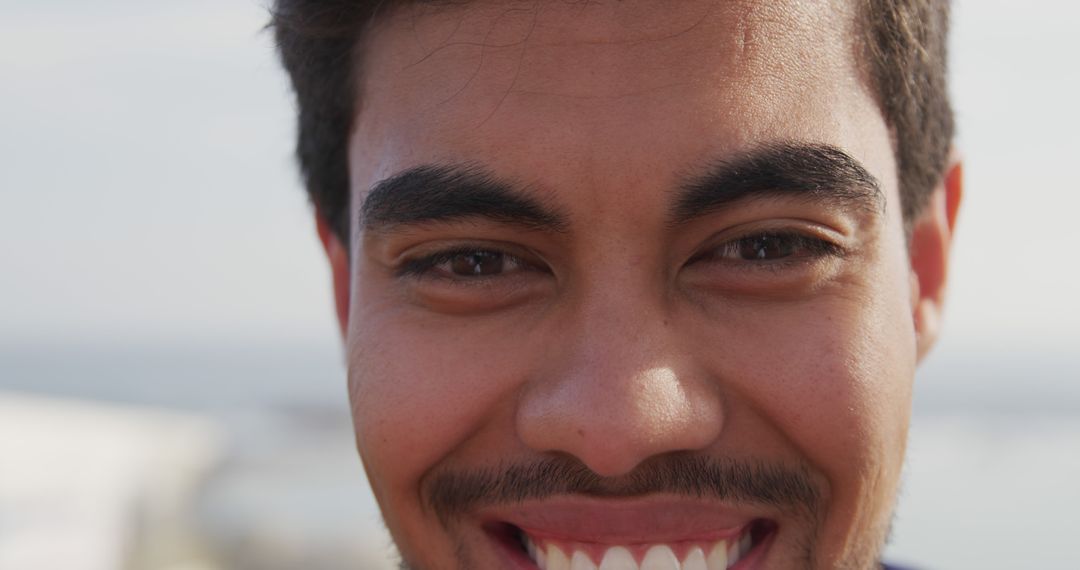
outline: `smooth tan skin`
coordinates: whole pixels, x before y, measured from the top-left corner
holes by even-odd
[[[960,167],[952,166],[906,244],[887,126],[855,62],[851,10],[843,2],[624,2],[470,3],[453,7],[408,7],[385,18],[370,33],[364,61],[363,100],[349,148],[354,207],[382,179],[421,163],[472,162],[508,179],[523,181],[571,217],[567,233],[552,235],[486,222],[439,224],[374,236],[354,228],[352,254],[319,222],[333,273],[339,316],[347,346],[350,389],[358,447],[389,529],[408,563],[424,570],[456,568],[460,548],[477,568],[497,568],[489,542],[476,527],[447,531],[421,504],[420,485],[435,469],[481,467],[559,452],[570,454],[601,476],[622,476],[650,457],[682,449],[719,457],[804,463],[825,494],[825,516],[817,530],[777,514],[781,529],[763,567],[802,567],[803,541],[816,540],[814,568],[866,568],[876,560],[889,522],[902,466],[915,367],[937,336],[951,234],[960,197]],[[845,149],[880,180],[888,205],[880,216],[777,199],[746,202],[679,227],[665,224],[672,192],[686,173],[768,141],[820,141]],[[687,264],[694,252],[760,227],[825,230],[852,252],[844,259],[823,259],[779,271]],[[551,273],[520,272],[478,287],[394,277],[397,259],[462,241],[502,245],[540,258]]]

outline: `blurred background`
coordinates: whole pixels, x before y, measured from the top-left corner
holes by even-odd
[[[184,2],[0,0],[0,569],[388,569],[393,556],[353,445],[329,282],[291,155],[294,117],[289,87],[275,60],[265,7],[256,0],[188,0]],[[1060,1],[964,0],[955,4],[951,71],[968,187],[959,227],[945,335],[920,372],[905,481],[889,558],[929,569],[1080,568],[1080,552],[1072,543],[1080,501],[1080,308],[1074,238],[1080,191],[1073,169],[1080,154],[1078,43],[1073,30],[1080,5]]]

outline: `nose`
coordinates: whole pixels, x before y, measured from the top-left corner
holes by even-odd
[[[527,385],[516,413],[518,437],[528,446],[540,452],[561,452],[574,456],[598,475],[612,477],[627,474],[648,458],[669,452],[700,450],[718,440],[724,419],[717,385],[697,366],[692,356],[680,347],[678,330],[660,310],[641,310],[642,304],[608,301],[570,312],[557,328],[559,337],[549,344],[546,363]]]

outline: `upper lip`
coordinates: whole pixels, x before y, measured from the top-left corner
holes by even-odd
[[[602,498],[565,496],[482,509],[478,514],[484,524],[509,524],[535,537],[559,540],[605,544],[627,544],[721,540],[737,536],[753,521],[764,518],[762,513],[700,498],[689,497],[653,496],[634,498]]]

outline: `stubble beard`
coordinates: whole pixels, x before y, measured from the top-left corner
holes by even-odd
[[[871,570],[880,568],[880,557],[891,528],[891,515],[877,530],[870,530],[844,558],[823,568],[818,562],[818,545],[825,517],[823,496],[807,467],[713,459],[695,455],[674,454],[644,464],[629,475],[613,479],[601,478],[572,458],[549,459],[527,465],[514,465],[476,471],[437,471],[425,479],[422,495],[454,545],[453,566],[424,566],[408,558],[410,553],[402,552],[398,570],[480,570],[456,527],[467,513],[480,506],[505,505],[560,495],[576,495],[612,498],[630,498],[663,493],[756,504],[777,508],[795,520],[802,520],[810,531],[797,542],[792,570]]]

